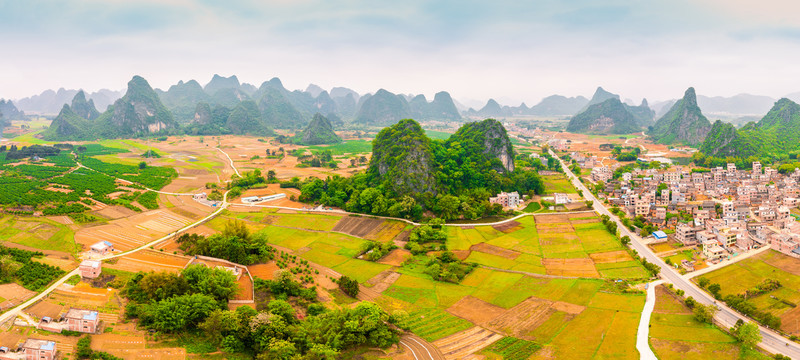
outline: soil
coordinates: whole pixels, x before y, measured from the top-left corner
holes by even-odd
[[[497,225],[496,225],[491,226],[496,230],[506,233],[509,233],[515,231],[517,227],[521,225],[519,222],[515,221],[511,221]]]
[[[502,257],[508,259],[512,260],[517,258],[520,254],[519,252],[488,244],[486,243],[481,243],[471,246],[470,250],[477,251]]]
[[[399,249],[395,249],[390,252],[380,260],[379,259],[378,263],[390,265],[395,266],[401,266],[406,260],[412,256],[410,251],[400,248]]]
[[[548,275],[582,277],[599,278],[600,276],[596,269],[592,260],[584,258],[570,259],[551,259],[543,259],[542,263],[545,268]]]
[[[534,217],[537,224],[565,223],[569,223],[570,215],[568,214],[535,214]]]
[[[596,253],[588,254],[594,263],[614,263],[619,262],[630,261],[634,259],[626,252],[628,251],[621,250],[617,251],[613,251],[600,253]]]
[[[40,319],[46,316],[55,319],[60,315],[62,311],[65,307],[61,305],[45,300],[43,300],[38,302],[29,308],[25,309],[25,313],[26,313],[38,319]]]
[[[369,280],[368,279],[368,283],[373,285],[370,289],[378,293],[382,293],[392,285],[402,274],[396,272],[387,270],[380,273]]]
[[[362,238],[371,233],[384,223],[385,220],[352,216],[343,217],[334,227],[333,231],[341,232]]]
[[[448,308],[447,311],[452,314],[470,321],[471,322],[479,325],[488,323],[500,316],[504,314],[506,310],[500,307],[471,296],[466,296]]]
[[[266,280],[270,280],[274,279],[274,272],[280,269],[274,262],[268,262],[270,263],[252,265],[248,266],[248,270],[254,279],[258,278]]]

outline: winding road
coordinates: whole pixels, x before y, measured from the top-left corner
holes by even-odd
[[[629,230],[621,223],[620,219],[610,212],[569,169],[562,159],[550,150],[551,155],[559,160],[565,173],[569,176],[574,186],[581,191],[585,198],[593,202],[593,208],[600,214],[606,215],[616,222],[621,236],[629,236],[632,240],[630,244],[635,250],[649,262],[657,265],[661,268],[660,275],[666,281],[673,284],[673,286],[684,291],[686,297],[690,296],[701,303],[708,305],[713,304],[717,306],[719,310],[714,318],[720,326],[727,328],[734,326],[737,320],[741,319],[745,321],[754,322],[721,303],[717,303],[711,296],[685,277],[681,276],[675,269],[665,263],[651,250],[644,244],[642,238]],[[800,344],[793,342],[770,329],[759,325],[762,341],[759,346],[763,349],[773,354],[777,353],[789,356],[794,359],[800,359]]]

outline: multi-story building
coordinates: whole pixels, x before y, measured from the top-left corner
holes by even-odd
[[[79,270],[81,274],[81,277],[91,279],[97,278],[101,274],[102,268],[102,262],[97,260],[85,260],[80,263]]]
[[[675,236],[676,240],[680,242],[686,246],[691,246],[697,244],[697,229],[691,224],[683,223],[679,223],[676,229]]]
[[[504,207],[511,208],[515,208],[519,206],[520,202],[520,198],[519,194],[515,191],[516,192],[507,193],[503,192],[499,193],[496,197],[491,197],[489,200],[490,203],[495,203],[500,204]]]

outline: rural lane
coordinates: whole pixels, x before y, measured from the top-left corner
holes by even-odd
[[[649,345],[649,335],[650,319],[655,306],[656,299],[655,288],[664,281],[660,280],[654,282],[648,283],[646,293],[646,301],[641,316],[639,325],[637,331],[636,347],[640,355],[640,359],[647,360],[657,360],[656,356]]]
[[[643,257],[649,262],[655,264],[661,268],[660,274],[664,279],[685,292],[685,296],[690,296],[699,302],[707,305],[712,304],[716,305],[719,309],[714,319],[718,322],[719,325],[726,328],[733,327],[738,319],[751,322],[756,322],[739,314],[734,310],[721,303],[717,303],[715,299],[685,277],[681,276],[675,269],[665,263],[651,250],[644,244],[640,236],[630,231],[621,223],[620,219],[610,212],[571,171],[561,158],[560,158],[550,149],[551,155],[557,158],[561,164],[564,171],[570,178],[574,186],[583,193],[584,198],[593,202],[593,207],[599,214],[608,216],[616,222],[621,236],[628,236],[632,239],[630,245]],[[763,326],[758,326],[763,340],[758,346],[773,354],[777,353],[789,356],[794,359],[800,359],[800,345]]]

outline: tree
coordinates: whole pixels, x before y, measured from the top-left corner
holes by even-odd
[[[709,284],[707,288],[710,293],[716,298],[718,299],[720,298],[720,294],[721,286],[717,283],[711,283],[713,284]]]
[[[704,277],[700,277],[698,280],[698,283],[700,287],[705,288],[710,282],[710,280]]]
[[[716,306],[712,304],[713,305],[705,305],[698,303],[694,306],[693,312],[695,319],[703,323],[711,323],[715,314],[716,314],[717,310]]]
[[[139,169],[145,169],[147,167],[147,163],[143,161],[139,163],[138,166]]]
[[[295,315],[295,311],[293,307],[286,301],[282,300],[273,300],[268,303],[268,308],[270,313],[280,316],[288,323],[291,324],[297,322],[297,319]]]
[[[737,327],[732,328],[731,331],[735,338],[741,342],[744,347],[753,349],[757,344],[761,342],[762,338],[759,330],[757,325],[753,323],[749,322],[741,325]]]
[[[342,276],[338,281],[339,287],[344,293],[351,297],[356,298],[360,290],[357,281],[347,276]]]
[[[232,311],[216,309],[197,327],[216,345],[219,345],[223,340],[226,335],[237,332],[239,329],[239,322],[236,314]]]

